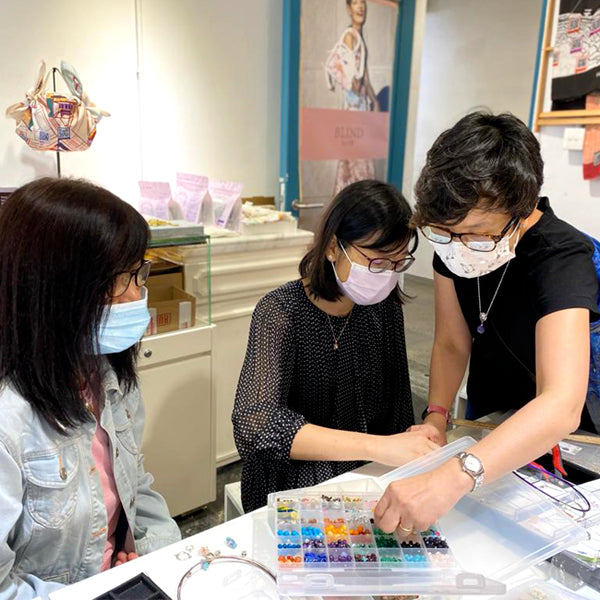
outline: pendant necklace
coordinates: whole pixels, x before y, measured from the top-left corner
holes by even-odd
[[[507,270],[510,263],[510,260],[506,265],[488,308],[485,312],[482,309],[480,286],[479,276],[477,279],[478,304],[479,308],[479,317],[480,323],[477,329],[477,334],[483,334],[486,330],[484,324],[488,317],[499,290],[502,283]]]
[[[339,341],[349,321],[353,311],[354,307],[353,306],[345,321],[343,326],[341,330],[337,336],[336,336],[330,316],[326,313],[327,318],[332,333],[333,339],[333,350],[337,351],[339,348]]]

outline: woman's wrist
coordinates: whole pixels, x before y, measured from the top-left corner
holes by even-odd
[[[360,459],[370,462],[378,462],[378,458],[377,451],[379,446],[378,439],[380,436],[369,434],[362,433],[358,435],[362,436],[360,442],[361,453],[364,457]]]
[[[456,499],[453,500],[457,501],[466,494],[472,491],[474,482],[472,477],[463,470],[458,459],[454,457],[435,470],[436,474],[440,479],[439,483],[440,487],[437,489],[444,489],[451,490]]]
[[[432,425],[436,427],[439,431],[445,432],[447,428],[447,422],[446,418],[443,414],[436,412],[429,412],[425,417],[424,422]]]

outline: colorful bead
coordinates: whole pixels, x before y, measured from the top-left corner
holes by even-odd
[[[342,538],[334,540],[332,540],[328,539],[328,544],[327,544],[329,548],[348,548],[351,546],[350,545],[346,539]]]
[[[397,540],[391,535],[377,535],[375,538],[376,544],[378,547],[385,548],[395,548],[399,547]]]
[[[321,529],[317,527],[311,526],[302,526],[301,531],[302,535],[306,537],[319,538],[323,538],[323,533]],[[296,534],[297,536],[297,531]]]
[[[231,537],[227,537],[225,541],[225,543],[230,549],[234,549],[237,547],[237,543]]]
[[[338,554],[330,554],[329,559],[329,561],[333,563],[336,562],[352,562],[353,558],[352,557],[349,553],[343,551]]]
[[[325,547],[325,542],[321,539],[305,539],[303,542],[303,546],[305,549],[310,548],[316,548],[316,549]]]
[[[431,536],[427,537],[424,537],[423,540],[425,547],[430,548],[448,548],[448,544],[443,537]]]
[[[286,530],[280,529],[277,531],[277,535],[283,537],[297,536],[299,535],[298,531],[292,530]]]
[[[396,556],[382,556],[381,555],[380,560],[383,564],[385,562],[392,563],[402,563],[403,561],[402,557]]]
[[[356,562],[377,562],[377,555],[373,552],[371,553],[355,553],[354,557]]]
[[[407,562],[426,562],[427,559],[426,559],[425,555],[418,553],[413,554],[409,553],[405,553],[405,558]]]
[[[285,556],[286,555],[280,555],[278,558],[278,562],[283,563],[300,563],[302,560],[300,556],[293,556],[289,555]]]
[[[358,525],[358,526],[354,528],[349,531],[350,535],[364,535],[370,533],[363,525]]]
[[[428,555],[431,562],[437,565],[444,566],[450,565],[454,563],[453,557],[448,552],[442,551],[438,551],[436,552],[432,552]]]
[[[327,535],[341,535],[345,536],[347,533],[347,527],[345,524],[333,525],[335,524],[330,524],[325,526],[325,531]]]
[[[304,562],[312,563],[315,562],[327,562],[327,558],[325,554],[319,553],[309,552],[305,552],[304,555]]]

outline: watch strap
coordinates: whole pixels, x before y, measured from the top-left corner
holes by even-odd
[[[450,414],[449,410],[439,405],[431,404],[433,405],[428,405],[422,414],[422,420],[424,420],[428,414],[433,413],[437,413],[442,414],[445,418],[447,423],[451,422],[450,421]]]
[[[456,455],[456,457],[459,461],[461,465],[462,470],[472,478],[474,483],[473,487],[471,491],[474,491],[480,488],[483,482],[484,474],[485,472],[480,460],[474,455],[465,452],[461,452]],[[466,460],[469,456],[473,457],[477,459],[480,465],[479,471],[475,472],[473,470],[466,467]]]

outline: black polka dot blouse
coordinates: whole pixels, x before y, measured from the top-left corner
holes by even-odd
[[[265,505],[269,492],[311,486],[359,466],[360,462],[299,461],[289,459],[291,445],[298,430],[307,423],[335,429],[387,435],[404,431],[414,423],[404,332],[402,306],[389,298],[373,306],[355,306],[343,332],[339,337],[347,317],[330,317],[338,342],[338,349],[334,350],[334,339],[327,315],[309,300],[299,279],[288,283],[266,295],[256,306],[251,323],[247,352],[239,380],[232,417],[236,446],[243,460],[242,483],[242,500],[245,512]]]

